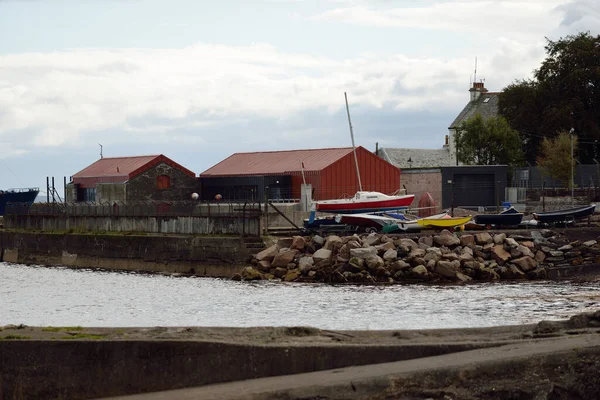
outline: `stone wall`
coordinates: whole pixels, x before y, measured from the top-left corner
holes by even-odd
[[[98,202],[117,201],[127,201],[126,192],[126,185],[123,183],[101,183],[96,185],[96,199]]]
[[[411,205],[412,208],[417,207],[419,201],[424,192],[428,192],[431,194],[437,207],[437,212],[441,211],[442,201],[442,175],[440,169],[424,169],[420,170],[403,170],[401,181],[403,187],[406,187],[408,194],[415,194],[415,199]]]
[[[0,232],[0,247],[1,261],[17,263],[45,265],[63,265],[73,267],[101,268],[115,270],[129,270],[149,272],[188,273],[200,276],[225,277],[233,276],[247,260],[250,255],[241,238],[229,237],[198,237],[101,235],[97,234],[56,234]]]
[[[128,181],[126,185],[126,197],[128,201],[139,200],[190,200],[191,194],[195,192],[200,193],[200,185],[198,180],[194,177],[189,176],[178,169],[172,167],[165,163],[161,163]],[[157,177],[163,175],[170,176],[170,183],[171,187],[168,189],[157,189]]]

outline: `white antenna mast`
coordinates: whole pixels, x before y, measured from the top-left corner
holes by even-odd
[[[475,59],[475,65],[474,78],[474,82],[477,82],[477,56]]]
[[[103,154],[102,149],[103,151],[103,147],[99,142],[98,144],[100,147],[100,155],[101,159],[103,158]]]
[[[350,116],[348,103],[347,96],[346,92],[344,92],[346,105],[349,124],[351,136],[353,150],[354,156],[357,175],[358,179],[359,189],[362,193],[362,186],[361,181],[358,164],[355,146],[353,131],[351,120]]]

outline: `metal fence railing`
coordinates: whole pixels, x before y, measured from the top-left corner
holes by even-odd
[[[52,216],[73,216],[124,217],[161,217],[196,216],[200,217],[217,216],[227,216],[260,215],[262,211],[261,203],[245,202],[234,202],[178,201],[135,201],[129,202],[113,201],[111,202],[87,202],[65,203],[35,203],[31,205],[20,203],[7,203],[5,215],[29,215]]]

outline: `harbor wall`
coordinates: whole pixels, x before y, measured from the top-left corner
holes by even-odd
[[[45,341],[41,340],[0,340],[0,359],[2,363],[2,374],[0,378],[0,398],[13,400],[62,398],[67,399],[96,398],[174,389],[272,376],[292,374],[353,366],[411,359],[463,351],[486,346],[474,344],[395,345],[277,346],[174,340],[152,340],[148,341],[66,340]]]
[[[137,235],[76,234],[27,233],[5,231],[0,233],[0,250],[1,260],[7,262],[41,265],[62,265],[72,267],[95,268],[149,272],[179,273],[211,277],[230,277],[245,264],[251,253],[244,239],[237,237],[192,237]]]
[[[63,215],[9,214],[4,217],[4,227],[11,229],[34,230],[40,231],[103,232],[138,232],[172,234],[227,235],[231,234],[242,235],[260,236],[261,222],[259,216],[226,216],[222,215],[208,216],[127,216]]]

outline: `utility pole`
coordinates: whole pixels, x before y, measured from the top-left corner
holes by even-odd
[[[571,149],[571,191],[572,203],[572,207],[574,207],[574,167],[575,161],[574,163],[573,146],[573,138],[574,128],[570,129]]]

